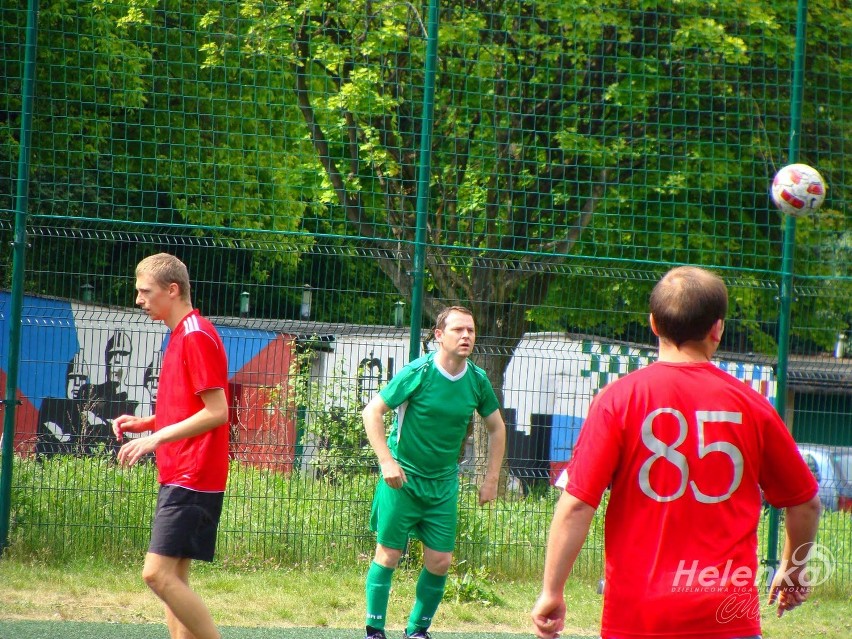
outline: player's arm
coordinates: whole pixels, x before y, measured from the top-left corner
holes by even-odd
[[[805,578],[807,561],[817,533],[820,511],[820,499],[815,496],[803,504],[785,508],[785,541],[781,559],[781,564],[773,579],[770,591],[769,604],[777,603],[777,613],[779,617],[786,611],[801,605],[807,598],[811,590]]]
[[[542,591],[532,611],[532,618],[535,634],[543,639],[554,639],[563,630],[566,611],[564,596],[564,587],[578,555],[587,536],[596,509],[567,492],[563,492],[557,505],[550,528],[545,561]]]
[[[404,471],[393,458],[386,441],[386,437],[384,417],[391,409],[385,402],[380,395],[376,394],[362,411],[362,416],[367,438],[377,457],[384,480],[392,488],[399,488],[407,481]]]
[[[484,418],[484,423],[488,433],[488,451],[487,468],[479,494],[479,504],[482,505],[495,499],[497,495],[499,479],[505,451],[506,429],[499,409]]]
[[[118,454],[118,461],[123,464],[132,465],[145,455],[154,451],[162,444],[188,438],[199,435],[227,422],[229,414],[226,392],[220,388],[203,390],[198,394],[204,405],[198,412],[179,422],[163,427],[147,436],[130,441],[122,446]],[[142,421],[150,418],[133,418]]]
[[[151,415],[142,417],[134,415],[124,414],[112,419],[112,427],[118,441],[122,441],[124,432],[136,433],[153,430],[155,422],[155,415]]]

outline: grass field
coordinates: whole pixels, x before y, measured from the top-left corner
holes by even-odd
[[[0,639],[167,639],[159,602],[139,580],[139,566],[81,562],[59,566],[7,558],[0,560]],[[215,565],[199,565],[193,577],[197,590],[202,594],[223,630],[223,639],[357,639],[363,636],[363,572],[359,569],[334,570],[330,568],[231,570]],[[452,585],[433,625],[436,639],[471,639],[532,637],[528,615],[538,591],[538,581],[486,581]],[[769,607],[764,606],[764,639],[799,639],[803,637],[846,639],[852,636],[851,597],[839,595],[823,596],[817,591],[805,606],[778,620]],[[566,596],[570,607],[564,637],[597,637],[601,600],[592,582],[570,581]],[[400,570],[395,580],[389,610],[389,637],[399,637],[413,594],[416,570]]]
[[[148,624],[118,624],[71,622],[0,622],[0,639],[170,639],[164,626]],[[333,628],[275,628],[221,627],[223,639],[363,639],[363,630],[344,630]],[[465,633],[441,632],[440,639],[494,639],[494,633]],[[500,639],[528,639],[530,634],[501,634]],[[573,639],[567,635],[563,635],[564,639]]]

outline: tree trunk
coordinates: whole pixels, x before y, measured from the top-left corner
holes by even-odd
[[[477,341],[476,363],[485,370],[497,396],[505,422],[503,391],[505,373],[514,351],[523,336],[523,328],[518,326],[519,317],[523,325],[522,313],[510,312],[516,321],[496,321],[487,315],[488,304],[483,304],[480,311],[474,310],[475,318],[482,317],[478,331],[484,335],[492,336]],[[489,436],[483,420],[475,413],[473,425],[473,460],[477,485],[481,483],[487,468]],[[504,495],[508,473],[506,462],[507,448],[504,452],[497,494]]]

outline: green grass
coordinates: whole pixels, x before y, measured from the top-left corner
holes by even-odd
[[[360,628],[363,624],[364,579],[368,565],[365,561],[361,567],[338,570],[319,567],[311,570],[277,569],[233,570],[218,565],[196,564],[193,573],[193,585],[202,595],[221,625],[227,626]],[[7,558],[0,561],[0,601],[5,602],[0,616],[6,620],[57,620],[123,623],[158,623],[162,617],[161,605],[140,580],[141,565],[107,565],[97,562],[76,562],[60,566]],[[537,583],[508,581],[479,585],[490,594],[485,600],[476,600],[450,595],[441,609],[442,628],[459,630],[478,629],[493,631],[524,630],[529,607],[536,594]],[[417,577],[417,570],[400,569],[396,576],[389,607],[390,627],[400,628],[407,617]],[[599,604],[593,596],[589,601],[593,607]]]
[[[75,639],[113,639],[117,637],[124,639],[169,639],[165,627],[146,624],[117,626],[113,624],[68,622],[4,622],[0,619],[0,639],[67,639],[71,637]],[[364,629],[308,628],[220,627],[224,639],[363,639]],[[441,632],[440,639],[493,639],[498,636],[504,639],[528,639],[531,635],[527,633],[519,634],[469,633]],[[568,635],[563,635],[564,639],[572,639]]]
[[[231,472],[217,543],[217,557],[226,568],[245,569],[273,566],[357,566],[372,553],[375,541],[367,525],[376,478],[368,473],[333,482],[319,480],[297,473],[285,475],[234,463]],[[106,458],[64,458],[41,461],[16,458],[12,503],[12,546],[16,555],[52,562],[67,562],[91,558],[122,563],[143,555],[147,547],[156,497],[156,471],[151,465],[122,469]],[[544,561],[545,540],[559,491],[546,490],[524,499],[500,499],[484,508],[477,505],[476,487],[464,481],[459,506],[459,530],[455,558],[463,573],[484,569],[491,575],[512,579],[536,578]],[[818,542],[831,552],[832,573],[824,587],[840,595],[852,592],[852,517],[847,513],[825,513],[821,518]],[[585,579],[596,580],[603,571],[603,517],[606,495],[574,571]],[[758,533],[760,557],[766,556],[767,519],[764,515]]]
[[[164,637],[160,603],[140,581],[140,565],[118,565],[95,561],[78,561],[65,564],[51,564],[8,557],[0,560],[0,639],[79,637]],[[363,581],[367,565],[365,559],[360,566],[341,569],[322,567],[311,569],[262,568],[237,570],[216,564],[198,564],[193,573],[193,584],[210,607],[218,623],[226,629],[225,637],[288,637],[287,632],[273,633],[275,629],[313,628],[312,634],[301,630],[292,637],[340,638],[359,637],[363,621]],[[455,596],[451,587],[435,621],[435,634],[443,639],[494,635],[500,633],[530,636],[529,612],[538,593],[539,581],[532,579],[487,578],[482,574],[472,577],[476,592],[488,594],[484,597]],[[778,620],[768,606],[763,606],[765,639],[797,639],[804,637],[847,639],[852,633],[852,621],[849,615],[852,598],[822,593],[818,589],[804,606]],[[570,579],[566,594],[569,609],[564,637],[597,637],[601,601],[593,580]],[[412,602],[417,569],[402,569],[396,574],[389,609],[389,629],[400,632]],[[44,625],[46,621],[56,622],[104,624],[131,624],[120,631],[113,625],[111,634],[98,634],[100,626]],[[245,628],[258,629],[252,634],[246,634]],[[338,629],[333,634],[322,629]]]
[[[0,562],[0,639],[28,639],[40,636],[41,621],[132,624],[129,631],[110,635],[131,637],[138,628],[161,627],[161,605],[142,583],[138,573],[148,540],[156,493],[156,479],[153,467],[118,468],[107,459],[65,458],[43,462],[16,459],[11,543]],[[222,627],[243,628],[310,628],[343,629],[337,636],[347,637],[363,625],[363,581],[375,542],[366,525],[375,477],[360,474],[349,481],[326,482],[295,474],[288,476],[236,465],[232,470],[217,547],[217,563],[197,565],[193,579]],[[502,499],[482,509],[476,505],[476,490],[465,484],[460,500],[458,544],[445,598],[435,623],[436,631],[465,633],[530,633],[528,614],[537,595],[547,533],[558,493],[551,489],[526,499]],[[778,620],[767,606],[764,610],[765,639],[811,637],[846,639],[852,635],[848,612],[852,603],[852,517],[844,513],[826,513],[821,520],[818,541],[831,552],[832,574],[804,607]],[[603,506],[596,516],[566,593],[569,611],[565,636],[597,636],[601,599],[595,589],[603,564]],[[419,545],[412,544],[396,576],[389,609],[390,627],[400,629],[408,613],[421,560]],[[765,556],[767,518],[762,519],[759,531],[760,555]],[[84,636],[65,628],[60,636]]]

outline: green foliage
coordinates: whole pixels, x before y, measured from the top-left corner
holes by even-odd
[[[444,601],[452,601],[456,603],[473,603],[483,606],[500,606],[503,602],[492,586],[493,578],[484,567],[472,568],[461,562],[456,562],[448,578],[444,594]]]
[[[152,463],[143,463],[132,469],[123,469],[106,455],[90,457],[56,456],[39,460],[17,459],[15,466],[15,488],[12,501],[12,524],[10,538],[15,546],[37,556],[60,560],[76,557],[101,556],[121,560],[144,553],[149,538],[150,526],[156,501],[156,471]]]
[[[789,80],[794,46],[792,2],[769,6],[753,1],[681,2],[674,13],[644,2],[576,3],[503,1],[483,4],[443,2],[441,8],[427,235],[429,246],[425,309],[431,315],[445,300],[472,305],[485,333],[511,347],[531,319],[544,330],[601,330],[621,336],[644,315],[646,286],[619,285],[603,275],[576,294],[572,278],[556,277],[551,269],[579,263],[645,269],[647,264],[699,263],[736,272],[780,268],[780,218],[768,206],[766,185],[782,162],[791,92]],[[390,260],[380,266],[403,294],[409,294],[413,255],[405,245],[415,242],[414,195],[421,130],[417,119],[425,64],[426,16],[415,6],[356,1],[345,8],[315,0],[297,5],[271,5],[255,1],[241,3],[241,16],[251,24],[242,53],[278,61],[295,76],[294,87],[310,140],[322,162],[323,178],[317,194],[329,219],[346,222],[346,235],[369,239],[399,257],[405,268]],[[850,11],[822,1],[818,10],[844,13],[819,27],[835,35],[817,43],[809,40],[810,68],[826,74],[838,58],[830,45]],[[772,348],[774,323],[746,316],[742,330],[752,351]],[[807,134],[815,156],[808,161],[823,166],[831,162],[822,142]],[[496,362],[486,367],[498,386],[507,360],[495,355]],[[806,97],[805,130],[820,120]],[[807,337],[824,345],[830,332],[816,330]],[[771,291],[759,301],[764,313],[773,307]]]
[[[622,338],[644,323],[647,282],[614,281],[624,272],[654,275],[672,264],[695,263],[721,269],[726,276],[775,282],[781,263],[784,220],[769,205],[766,188],[775,170],[784,163],[790,132],[795,2],[685,0],[675,5],[641,1],[579,2],[499,0],[485,4],[450,0],[440,3],[435,98],[426,216],[425,316],[449,301],[472,305],[482,333],[502,348],[485,367],[498,387],[510,352],[531,321],[536,329],[597,331]],[[295,3],[248,0],[224,3],[137,0],[55,1],[40,10],[31,213],[61,236],[108,223],[110,231],[163,233],[179,237],[196,279],[225,284],[215,291],[199,290],[207,313],[230,314],[244,285],[251,287],[254,315],[291,317],[294,292],[303,281],[336,294],[318,308],[323,321],[386,322],[394,290],[408,300],[414,289],[417,202],[428,26],[425,4],[313,0]],[[795,271],[806,279],[792,326],[802,348],[828,348],[837,332],[848,328],[849,260],[843,259],[849,216],[848,156],[842,145],[852,131],[850,61],[843,48],[852,9],[834,0],[809,2],[806,78],[800,132],[801,160],[819,167],[829,182],[829,200],[820,216],[799,222]],[[4,73],[0,75],[0,209],[12,209],[19,131],[24,2],[0,9]],[[33,245],[33,260],[49,272],[104,276],[138,247],[134,237],[105,235],[79,255],[46,230]],[[739,304],[743,350],[764,352],[773,348],[778,320],[775,292],[762,285]],[[96,291],[96,300],[123,304],[133,295],[127,283],[112,282]],[[60,277],[27,282],[33,291],[67,295]],[[314,251],[320,237],[335,257]],[[201,249],[217,251],[217,259],[204,259]],[[156,234],[157,247],[173,241]]]
[[[84,239],[92,227],[109,221],[111,231],[144,232],[213,241],[232,252],[226,262],[196,259],[188,248],[184,252],[194,280],[221,280],[223,274],[242,283],[268,284],[277,269],[293,270],[300,254],[312,245],[311,237],[294,235],[306,206],[305,190],[314,179],[307,173],[296,171],[299,134],[293,130],[293,105],[283,100],[281,77],[264,62],[229,58],[220,66],[205,69],[201,38],[216,35],[202,16],[184,12],[184,3],[174,0],[165,3],[100,1],[92,3],[59,0],[40,8],[36,101],[33,115],[31,216],[53,227],[53,216],[67,216],[60,234],[49,233],[33,246],[35,262],[56,272],[112,275],[117,253],[134,251],[131,235],[106,235],[84,253],[62,250],[61,239],[79,233]],[[14,163],[20,120],[20,94],[9,85],[0,107],[0,208],[12,209]],[[22,37],[26,11],[9,11],[5,4],[0,20],[9,36],[7,78],[20,78],[22,61],[12,33]],[[99,301],[126,304],[133,296],[126,284],[121,287],[98,286],[94,294]],[[61,278],[29,283],[34,292],[68,296]],[[201,300],[209,313],[232,311],[212,296]],[[276,250],[252,250],[274,241]]]
[[[17,554],[59,561],[91,557],[120,562],[137,561],[146,551],[157,495],[156,468],[149,462],[125,469],[105,457],[57,456],[42,460],[15,459],[11,542]],[[233,463],[218,536],[217,552],[221,562],[233,567],[330,562],[341,565],[352,564],[373,548],[374,540],[366,525],[375,484],[370,478],[352,479],[340,487],[297,474],[289,476]]]
[[[828,568],[831,572],[826,582],[819,585],[817,590],[824,596],[845,596],[849,599],[850,573],[850,568],[845,558],[852,556],[852,517],[849,512],[833,511],[823,511],[820,517],[819,528],[817,534],[817,543],[826,551],[830,564],[820,568]]]
[[[346,371],[345,360],[341,358],[330,375],[323,377],[314,377],[312,367],[315,357],[314,351],[308,350],[298,354],[293,360],[290,371],[291,386],[287,389],[279,387],[272,403],[278,405],[278,395],[287,391],[289,400],[293,402],[304,415],[304,431],[308,438],[309,445],[314,445],[310,463],[317,469],[318,476],[334,482],[357,475],[374,474],[376,466],[376,457],[366,438],[361,412],[364,407],[357,385],[360,374],[353,379]]]
[[[376,481],[368,475],[349,476],[346,481],[329,482],[296,472],[286,475],[235,463],[231,468],[217,544],[217,561],[230,569],[251,571],[271,567],[360,567],[372,554],[376,539],[367,526]],[[136,564],[147,549],[156,497],[156,471],[151,463],[124,469],[105,458],[58,456],[45,460],[16,458],[12,498],[12,528],[10,553],[19,558],[34,558],[54,562],[89,560]],[[501,605],[495,581],[505,578],[540,578],[547,536],[559,490],[553,489],[541,497],[498,501],[483,507],[477,506],[475,485],[463,483],[459,504],[458,541],[446,599]],[[822,513],[818,541],[834,556],[833,573],[827,582],[819,586],[819,593],[848,595],[852,577],[852,519],[844,512]],[[577,578],[594,582],[603,575],[603,524],[608,496],[606,492],[572,574]],[[402,566],[422,566],[422,544],[412,543]],[[765,512],[758,529],[759,555],[765,557],[768,519]]]
[[[353,565],[373,549],[375,542],[367,524],[376,481],[367,476],[349,476],[346,481],[332,482],[296,472],[286,475],[234,464],[232,470],[224,506],[218,545],[220,561],[229,566],[239,568],[267,565]]]
[[[544,559],[547,536],[554,507],[561,492],[551,487],[542,494],[522,499],[502,501],[498,507],[478,506],[478,486],[470,482],[462,482],[459,506],[459,520],[456,551],[456,560],[466,566],[486,566],[489,572],[526,577],[539,575]],[[575,574],[596,578],[603,573],[603,539],[602,516],[606,506],[605,498],[590,531],[589,537],[574,569]]]
[[[367,527],[376,479],[370,474],[349,474],[346,479],[332,482],[297,472],[287,475],[236,463],[231,468],[217,544],[218,561],[232,568],[247,568],[274,565],[354,565],[371,555],[376,541]],[[35,556],[56,561],[90,557],[113,561],[136,561],[146,550],[156,498],[156,471],[151,463],[124,469],[105,459],[58,456],[46,460],[16,459],[13,504],[12,545],[17,556]],[[461,581],[468,572],[466,590],[474,591],[486,570],[489,575],[528,575],[539,570],[555,493],[544,498],[501,503],[493,507],[476,507],[474,489],[464,488],[459,508],[459,536],[456,579]],[[405,560],[419,568],[422,563],[421,544],[412,543]]]

